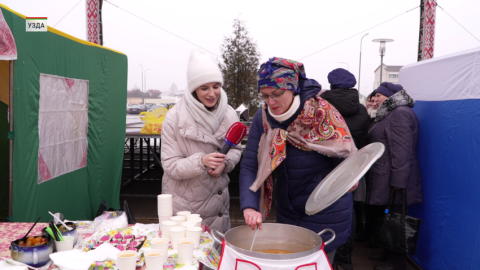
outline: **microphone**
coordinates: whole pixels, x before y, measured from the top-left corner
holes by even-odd
[[[228,130],[225,136],[225,144],[222,148],[220,152],[220,153],[225,154],[230,150],[230,148],[235,146],[241,142],[245,136],[246,135],[247,127],[243,124],[240,122],[235,122]]]

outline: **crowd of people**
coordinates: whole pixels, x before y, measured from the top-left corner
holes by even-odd
[[[418,134],[418,119],[412,109],[414,102],[402,85],[384,82],[367,98],[366,105],[360,105],[355,76],[345,69],[336,69],[327,74],[331,90],[325,91],[317,81],[306,76],[305,68],[302,63],[278,57],[273,57],[261,65],[257,76],[259,97],[264,103],[253,118],[240,169],[240,201],[245,223],[253,229],[262,229],[262,223],[269,214],[273,197],[275,197],[276,222],[298,226],[318,232],[326,228],[334,229],[336,235],[335,240],[325,247],[326,255],[335,270],[339,265],[344,269],[353,269],[351,258],[354,240],[364,242],[365,246],[375,247],[371,241],[393,189],[396,195],[394,211],[401,206],[401,195],[406,191],[408,205],[422,203],[421,179],[416,149]],[[168,112],[163,125],[162,136],[163,193],[173,194],[173,211],[188,210],[201,215],[209,227],[225,233],[230,229],[228,181],[228,174],[240,160],[242,151],[240,146],[233,147],[226,155],[218,153],[228,128],[239,119],[234,110],[228,105],[227,96],[222,88],[223,78],[217,64],[208,53],[197,49],[191,54],[187,72],[188,90],[183,98]],[[379,141],[385,145],[385,152],[362,179],[351,190],[325,209],[314,215],[310,216],[305,213],[306,202],[315,187],[337,166],[346,158],[368,144]],[[384,250],[378,254],[374,254],[369,258],[384,263],[375,266],[374,270],[393,269],[405,270],[406,258],[404,254]]]

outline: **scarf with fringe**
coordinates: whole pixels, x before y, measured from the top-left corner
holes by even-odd
[[[295,120],[286,130],[279,128],[271,128],[266,115],[267,106],[264,105],[262,113],[262,119],[264,131],[260,139],[259,148],[257,159],[259,164],[256,179],[249,189],[255,192],[261,188],[260,212],[264,218],[268,217],[271,207],[271,203],[273,191],[273,180],[271,174],[281,163],[286,157],[286,143],[288,142],[293,146],[304,151],[315,151],[326,156],[333,157],[346,158],[357,151],[350,132],[344,119],[338,111],[324,99],[317,95],[306,101],[302,110]]]

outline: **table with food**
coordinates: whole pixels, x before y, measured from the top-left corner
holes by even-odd
[[[172,195],[162,193],[159,197],[159,223],[153,224],[128,224],[125,213],[120,211],[106,211],[92,221],[72,221],[60,218],[60,213],[52,214],[54,217],[50,223],[18,223],[10,222],[0,223],[0,269],[80,269],[99,270],[116,269],[123,270],[146,269],[180,269],[191,270],[217,268],[221,257],[210,234],[208,226],[202,225],[202,218],[197,214],[186,211],[179,212],[174,216],[172,212]]]

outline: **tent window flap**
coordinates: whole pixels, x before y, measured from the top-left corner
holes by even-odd
[[[40,74],[40,89],[38,129],[39,133],[38,166],[38,184],[47,181],[64,174],[86,167],[88,144],[87,136],[88,126],[88,109],[89,81],[46,74]]]

